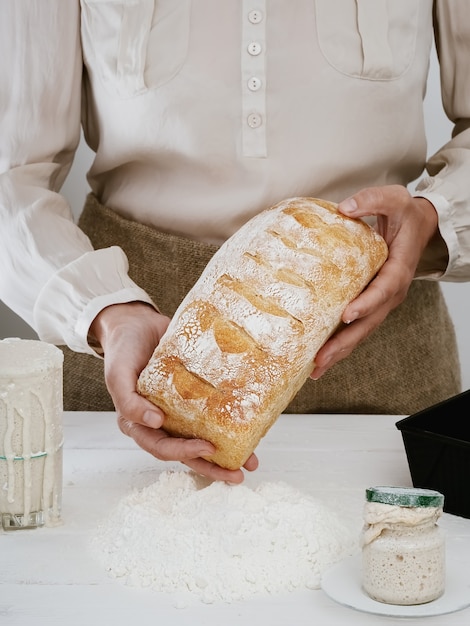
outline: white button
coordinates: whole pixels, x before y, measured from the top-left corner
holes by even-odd
[[[257,24],[261,22],[263,18],[263,13],[259,10],[253,10],[248,13],[248,18],[251,24]]]
[[[260,43],[254,41],[249,43],[247,49],[249,54],[253,56],[257,56],[261,53],[262,47]]]
[[[252,113],[247,117],[247,122],[249,127],[255,129],[260,127],[262,123],[262,116],[257,113]]]
[[[251,77],[248,81],[248,88],[252,91],[256,91],[260,89],[262,83],[260,79],[256,77]]]

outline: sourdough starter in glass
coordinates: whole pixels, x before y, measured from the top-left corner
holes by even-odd
[[[362,536],[362,586],[368,595],[379,602],[397,605],[414,605],[426,603],[436,599],[444,593],[445,585],[445,547],[444,538],[437,523],[443,509],[444,496],[436,491],[424,489],[388,487],[375,487],[366,490],[367,501],[364,510],[364,518],[365,524]]]
[[[0,341],[0,513],[3,530],[10,530],[60,524],[62,488],[62,448],[63,444],[62,413],[63,409],[62,382],[63,352],[58,348],[45,342],[12,338]]]

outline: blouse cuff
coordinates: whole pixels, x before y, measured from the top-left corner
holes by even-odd
[[[435,192],[418,192],[412,196],[424,198],[431,202],[437,211],[440,236],[435,238],[428,246],[425,250],[418,266],[416,276],[417,278],[440,279],[444,279],[447,273],[450,272],[457,262],[459,255],[459,245],[457,235],[452,224],[452,212],[449,202],[441,195]]]
[[[89,327],[99,312],[110,305],[138,301],[148,303],[158,310],[147,293],[136,284],[128,275],[128,263],[126,255],[119,247],[112,247],[88,252],[66,266],[53,275],[39,293],[34,309],[35,328],[40,339],[56,345],[66,345],[73,351],[97,355],[97,346],[90,345],[88,341]]]

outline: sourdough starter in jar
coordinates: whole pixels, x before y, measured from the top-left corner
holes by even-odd
[[[0,341],[0,515],[3,529],[8,530],[52,526],[60,523],[62,488],[62,449],[63,441],[62,418],[63,405],[62,394],[62,378],[63,352],[58,348],[45,342],[12,338]]]
[[[362,536],[362,587],[370,597],[380,602],[398,605],[414,605],[426,603],[436,599],[444,593],[445,585],[445,545],[443,535],[436,522],[443,512],[444,496],[437,491],[413,488],[383,487],[374,487],[366,490],[367,501],[364,508],[364,528]]]

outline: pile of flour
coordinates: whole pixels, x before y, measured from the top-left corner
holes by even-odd
[[[190,472],[170,471],[161,474],[157,482],[124,497],[106,521],[99,526],[92,540],[92,551],[110,575],[132,586],[152,588],[157,591],[198,598],[205,603],[237,601],[259,595],[319,587],[321,575],[325,568],[355,551],[358,539],[335,513],[311,497],[284,483],[262,483],[255,490],[240,484],[235,486],[220,482],[210,482]]]

